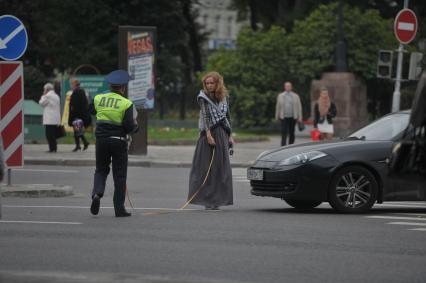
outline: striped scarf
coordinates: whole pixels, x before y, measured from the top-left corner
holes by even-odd
[[[208,128],[211,128],[221,122],[227,129],[227,130],[231,131],[231,126],[229,121],[226,116],[228,109],[228,104],[226,98],[218,103],[215,103],[201,90],[197,97],[197,100],[202,99],[207,102],[207,114],[209,118],[209,123]],[[201,131],[206,128],[204,124],[205,122],[200,112],[199,127]]]

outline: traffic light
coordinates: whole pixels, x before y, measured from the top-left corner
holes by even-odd
[[[386,78],[390,79],[391,77],[392,72],[393,52],[389,50],[379,50],[378,58],[377,73],[377,78]]]
[[[419,77],[422,71],[422,65],[423,53],[417,52],[412,52],[410,55],[410,61],[408,79],[411,80],[418,80]]]

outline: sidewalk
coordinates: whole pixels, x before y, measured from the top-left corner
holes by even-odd
[[[24,161],[26,165],[51,165],[74,166],[95,166],[95,146],[91,144],[86,151],[71,152],[75,145],[70,145],[58,144],[58,153],[47,153],[47,144],[25,144],[24,149]],[[154,167],[191,167],[193,155],[195,148],[195,144],[190,146],[148,146],[148,152],[146,156],[134,155],[129,155],[129,166]],[[232,167],[246,167],[250,166],[259,154],[266,150],[279,147],[280,143],[280,136],[270,136],[269,141],[257,142],[236,143],[234,146],[234,154],[231,158]],[[301,143],[311,141],[307,136],[296,136],[296,143]]]

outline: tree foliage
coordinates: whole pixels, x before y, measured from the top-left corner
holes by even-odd
[[[52,77],[55,69],[61,72],[72,71],[81,64],[90,64],[95,66],[104,74],[118,67],[118,26],[122,25],[145,26],[157,26],[157,45],[158,49],[157,66],[157,84],[161,101],[168,101],[172,104],[179,102],[177,93],[183,94],[176,86],[183,81],[192,83],[191,79],[185,78],[200,70],[200,63],[199,53],[200,43],[204,38],[195,22],[195,12],[192,7],[194,0],[179,0],[175,1],[161,0],[135,0],[129,1],[95,0],[88,1],[82,0],[22,0],[18,1],[0,0],[0,5],[2,13],[15,15],[23,21],[28,31],[29,41],[27,52],[22,59],[26,66],[32,66],[31,74],[37,70],[47,77]],[[190,72],[183,72],[189,66]]]
[[[223,50],[212,55],[209,59],[207,69],[220,71],[224,76],[225,80],[231,91],[232,110],[239,126],[247,127],[268,125],[273,117],[275,111],[274,106],[277,93],[282,91],[283,81],[292,81],[295,91],[299,93],[304,104],[305,117],[309,116],[309,90],[311,79],[319,78],[322,72],[334,70],[335,64],[335,48],[337,28],[337,2],[326,5],[321,5],[303,20],[295,22],[291,33],[286,34],[283,28],[274,26],[267,30],[260,30],[254,31],[248,28],[241,31],[238,37],[236,50],[231,51]],[[393,34],[392,21],[383,19],[377,10],[368,9],[364,10],[352,6],[346,5],[344,9],[345,19],[344,29],[347,48],[348,69],[366,80],[375,78],[377,55],[380,49],[392,49],[396,44]],[[252,112],[256,115],[246,115]]]
[[[337,3],[333,3],[328,5],[321,5],[302,21],[296,21],[294,27],[293,33],[288,36],[288,43],[289,64],[293,77],[297,78],[303,83],[317,77],[323,72],[329,70],[334,70],[335,66],[335,46],[337,34]],[[363,11],[356,7],[344,6],[344,30],[347,49],[347,62],[349,71],[357,74],[365,79],[370,79],[376,77],[376,64],[378,51],[381,49],[391,49],[397,45],[392,28],[392,22],[382,18],[377,10],[367,10]]]
[[[237,38],[237,50],[222,50],[213,54],[209,59],[207,66],[207,70],[216,70],[224,76],[225,82],[230,87],[231,93],[231,101],[233,116],[239,126],[245,127],[260,126],[265,126],[272,118],[274,114],[270,110],[273,105],[275,95],[270,95],[282,88],[282,83],[287,72],[285,50],[286,50],[285,29],[278,27],[273,27],[267,31],[253,31],[247,28],[241,31]]]

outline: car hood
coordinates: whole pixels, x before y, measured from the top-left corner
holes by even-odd
[[[390,147],[388,146],[391,141],[376,141],[354,140],[341,140],[343,141],[325,142],[312,142],[301,144],[291,145],[278,148],[272,150],[266,151],[260,154],[256,161],[272,162],[276,162],[293,156],[298,154],[307,152],[312,151],[320,151],[336,157],[339,153],[347,151],[361,151],[366,148],[382,148],[387,151]]]

